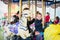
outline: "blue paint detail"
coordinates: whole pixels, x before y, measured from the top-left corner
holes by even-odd
[[[50,2],[46,2],[45,4],[46,6],[50,6],[54,4],[60,3],[60,1],[52,2],[54,1]]]
[[[17,2],[18,4],[19,0],[12,0],[13,3],[16,3]]]
[[[44,5],[49,6],[56,3],[54,2],[46,2],[47,3]]]
[[[13,3],[18,3],[20,0],[12,0]],[[29,1],[27,0],[21,0],[23,1]]]

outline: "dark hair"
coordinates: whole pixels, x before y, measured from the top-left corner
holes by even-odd
[[[47,13],[49,15],[50,15],[48,11]]]
[[[56,19],[59,20],[59,18],[60,17],[56,16]]]
[[[18,12],[15,14],[19,14],[19,10]]]
[[[12,16],[15,18],[16,18],[16,15]]]
[[[19,21],[19,17],[15,15],[13,17],[15,18],[13,22],[15,23]]]
[[[37,16],[37,14],[42,15],[38,10],[36,13]]]
[[[37,11],[36,14],[40,12],[38,11]]]

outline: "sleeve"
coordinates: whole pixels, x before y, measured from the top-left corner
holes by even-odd
[[[36,20],[34,19],[30,21],[27,22],[30,24],[31,24]]]

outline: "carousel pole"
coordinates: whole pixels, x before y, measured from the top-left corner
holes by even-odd
[[[34,10],[33,5],[33,0],[32,1],[32,14],[33,14],[33,8]],[[32,15],[32,16],[33,16],[33,15]]]
[[[44,21],[45,9],[45,5],[44,0],[42,0],[42,24],[44,29]]]
[[[44,1],[44,16],[46,13],[46,3],[45,5],[46,1]]]
[[[28,4],[29,10],[30,12],[30,0],[28,0]],[[28,16],[27,19],[30,20],[30,16]]]
[[[20,3],[20,8],[19,19],[21,18],[22,10],[22,0],[20,0],[19,5]]]
[[[30,10],[30,0],[28,0],[28,5]]]
[[[8,3],[8,23],[10,23],[11,15],[11,1],[9,0]]]
[[[54,20],[56,16],[56,0],[54,1],[55,3],[55,7],[54,16]]]
[[[37,0],[35,0],[35,15],[36,17],[37,7]]]
[[[37,10],[37,0],[35,0],[35,14]]]

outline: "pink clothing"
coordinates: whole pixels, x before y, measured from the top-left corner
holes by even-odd
[[[46,16],[45,17],[45,22],[49,22],[50,18],[50,16],[48,15]]]

